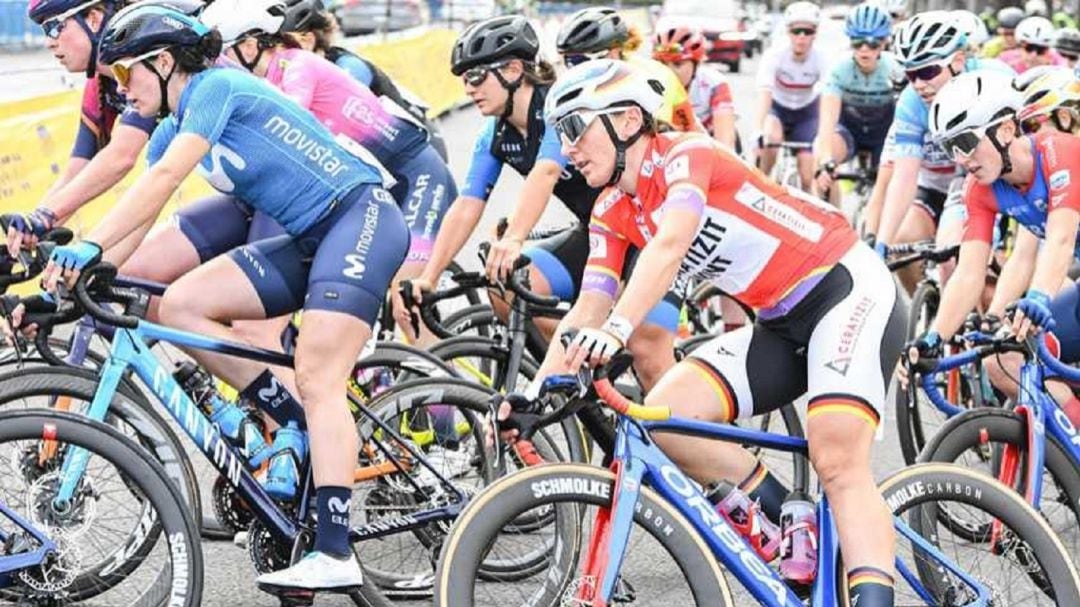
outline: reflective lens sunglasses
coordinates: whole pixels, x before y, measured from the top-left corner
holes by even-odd
[[[792,28],[788,30],[790,34],[798,36],[812,36],[816,34],[816,28]]]
[[[875,38],[856,38],[851,40],[851,47],[856,50],[860,49],[864,46],[868,47],[872,50],[877,50],[883,46],[883,40]]]
[[[960,132],[943,140],[940,144],[950,159],[957,161],[959,156],[970,157],[975,150],[979,143],[986,135],[989,129],[994,127],[1001,122],[997,120],[987,125]]]
[[[126,88],[130,80],[132,67],[136,64],[147,60],[157,56],[164,52],[167,48],[159,48],[134,57],[117,61],[109,66],[112,75],[119,85]]]
[[[591,111],[585,110],[580,111],[569,114],[556,122],[555,129],[563,139],[567,146],[572,146],[576,145],[592,123],[600,116],[622,112],[626,108],[609,108],[604,110]]]
[[[63,30],[67,20],[85,9],[98,3],[100,0],[91,0],[91,1],[81,4],[69,10],[43,22],[41,26],[46,37],[52,39],[57,39]]]
[[[944,71],[945,64],[933,64],[912,70],[905,70],[905,74],[909,82],[915,83],[918,80],[929,81],[934,79]]]
[[[1080,59],[1080,55],[1063,52],[1059,50],[1059,54],[1066,60],[1070,62],[1075,62]]]
[[[605,58],[609,51],[604,50],[587,53],[570,53],[563,55],[563,63],[568,67],[573,67],[589,61]]]
[[[465,71],[462,75],[463,81],[470,86],[477,87],[484,83],[489,73],[494,70],[506,66],[507,62],[502,62],[484,66],[478,66]]]
[[[1048,52],[1049,47],[1041,45],[1032,44],[1028,43],[1022,43],[1020,48],[1024,51],[1033,53],[1037,55],[1042,55]]]

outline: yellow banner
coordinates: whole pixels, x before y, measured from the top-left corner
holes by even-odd
[[[46,193],[66,167],[79,122],[81,91],[68,91],[14,102],[0,103],[0,213],[30,211],[41,203]],[[457,35],[454,31],[440,29],[397,40],[364,45],[355,49],[384,70],[399,84],[429,104],[433,116],[449,110],[464,95],[461,81],[449,72],[450,51]],[[91,228],[141,172],[144,163],[141,159],[139,165],[116,187],[83,208],[68,224],[78,234]],[[191,176],[183,183],[166,212],[209,193],[210,187],[199,177]]]

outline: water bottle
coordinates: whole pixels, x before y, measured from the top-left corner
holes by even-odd
[[[778,556],[782,536],[780,528],[767,517],[756,502],[735,486],[725,481],[720,481],[707,489],[706,496],[715,506],[718,512],[744,537],[759,556],[766,562],[771,562]]]
[[[278,430],[275,436],[269,466],[264,484],[264,488],[271,497],[283,501],[290,501],[295,497],[300,477],[300,469],[307,456],[307,439],[305,433],[299,429],[296,421],[290,421],[288,425]]]
[[[173,375],[184,391],[200,409],[204,411],[222,435],[229,443],[238,448],[252,469],[257,468],[271,453],[263,436],[260,426],[239,407],[233,403],[223,400],[217,393],[210,375],[200,367],[190,362],[185,362],[178,365]]]
[[[809,496],[802,492],[794,491],[787,496],[782,505],[781,512],[782,541],[780,571],[784,578],[794,583],[808,586],[813,583],[817,570],[817,521],[815,507]]]

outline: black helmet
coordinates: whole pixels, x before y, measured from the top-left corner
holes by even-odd
[[[580,10],[572,15],[561,27],[557,39],[557,50],[560,54],[573,53],[589,53],[611,49],[623,44],[629,38],[629,29],[625,20],[614,9],[606,7],[594,7]]]
[[[458,77],[471,68],[508,59],[518,59],[528,62],[535,62],[539,49],[539,40],[536,32],[528,20],[520,16],[499,16],[476,23],[464,30],[453,47],[451,59],[451,72]]]
[[[164,4],[146,2],[128,7],[121,11],[111,20],[102,37],[100,53],[100,62],[110,64],[124,57],[134,57],[160,48],[177,47],[198,47],[211,30],[198,20]]]
[[[1080,31],[1076,28],[1062,28],[1057,33],[1053,43],[1053,47],[1060,52],[1072,55],[1080,55]]]
[[[1024,10],[1018,7],[1010,6],[1001,9],[997,15],[998,23],[998,27],[1006,29],[1015,29],[1018,25],[1026,16]]]
[[[330,23],[325,13],[325,8],[322,0],[286,0],[286,11],[285,20],[281,28],[281,32],[304,32],[326,28]]]

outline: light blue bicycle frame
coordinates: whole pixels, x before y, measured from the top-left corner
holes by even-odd
[[[651,440],[649,432],[658,431],[671,432],[758,446],[773,450],[808,454],[806,439],[675,417],[662,422],[639,423],[624,416],[619,417],[613,461],[617,474],[614,500],[610,520],[611,540],[607,547],[607,561],[602,579],[596,581],[601,599],[609,603],[615,591],[642,483],[650,486],[685,516],[709,546],[713,554],[761,604],[770,607],[803,607],[803,602],[722,517],[704,495],[698,485],[683,474]],[[817,505],[818,529],[818,575],[812,589],[812,605],[827,606],[837,605],[839,543],[831,511],[823,496]],[[946,557],[938,549],[916,533],[900,517],[894,517],[894,526],[898,533],[912,542],[922,555],[931,559],[975,590],[977,597],[972,606],[987,606],[991,597],[988,589]],[[898,558],[896,562],[897,571],[928,604],[933,604],[933,597],[911,570]]]

